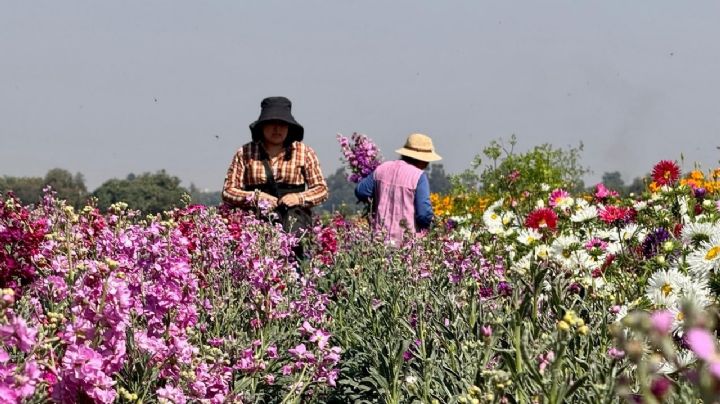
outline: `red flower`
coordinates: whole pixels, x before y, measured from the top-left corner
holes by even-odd
[[[551,230],[555,230],[557,226],[557,215],[552,209],[548,208],[539,208],[530,213],[527,217],[525,221],[525,226],[535,229],[547,228]]]
[[[608,224],[626,223],[633,220],[635,216],[635,212],[632,208],[610,205],[601,209],[598,214],[602,221]]]
[[[662,160],[656,164],[653,168],[652,173],[653,181],[660,186],[668,185],[672,184],[678,180],[680,176],[680,169],[676,162],[667,160]]]

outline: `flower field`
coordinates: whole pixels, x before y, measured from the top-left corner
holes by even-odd
[[[313,230],[297,239],[261,220],[262,212],[245,213],[194,205],[150,217],[117,204],[105,213],[92,206],[76,211],[48,192],[40,205],[25,206],[11,195],[0,196],[0,311],[0,402],[125,403],[173,402],[504,403],[617,402],[716,402],[720,392],[717,298],[720,287],[720,190],[717,173],[693,172],[683,175],[675,162],[663,161],[654,166],[651,182],[643,194],[624,197],[600,184],[591,192],[572,193],[556,184],[539,184],[534,190],[512,188],[521,172],[510,171],[506,188],[493,194],[434,196],[438,222],[432,231],[395,249],[371,234],[364,218],[333,216],[322,219]],[[291,248],[303,242],[310,258],[297,263]]]

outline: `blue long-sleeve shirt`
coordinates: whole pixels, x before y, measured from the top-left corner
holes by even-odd
[[[417,229],[424,229],[429,228],[434,216],[430,199],[430,190],[428,177],[424,171],[418,180],[414,198],[415,220]],[[358,199],[362,201],[366,201],[370,198],[374,196],[376,185],[373,173],[363,179],[355,188],[355,194]]]

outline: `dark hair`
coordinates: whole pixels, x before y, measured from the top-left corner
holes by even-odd
[[[408,156],[402,155],[401,156],[401,160],[413,165],[427,165],[430,163],[423,161],[419,160]]]

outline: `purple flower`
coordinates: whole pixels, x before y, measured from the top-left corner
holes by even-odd
[[[357,183],[365,177],[371,174],[382,161],[378,148],[365,134],[353,133],[352,138],[352,142],[346,137],[341,134],[337,134],[337,139],[340,145],[343,157],[347,165],[346,169],[350,172],[348,179],[350,182]]]
[[[11,346],[17,346],[22,352],[29,352],[35,344],[35,342],[37,331],[32,327],[28,327],[24,319],[11,313],[8,313],[8,324],[0,327],[0,340]]]

